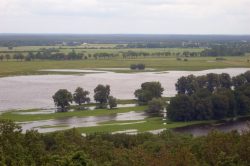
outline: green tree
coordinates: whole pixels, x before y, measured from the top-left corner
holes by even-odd
[[[219,75],[220,86],[223,88],[230,89],[232,85],[232,81],[230,75],[226,73],[223,73]]]
[[[3,61],[4,57],[3,55],[0,55],[0,61]]]
[[[219,75],[218,74],[210,73],[206,75],[207,79],[207,87],[209,91],[214,92],[216,88],[217,89],[218,88],[220,84]]]
[[[59,112],[63,112],[67,111],[67,107],[71,105],[69,104],[72,103],[72,99],[73,99],[72,95],[68,90],[64,89],[62,89],[58,90],[53,96],[53,99],[56,106],[60,108],[58,110]]]
[[[8,62],[11,57],[9,54],[8,54],[6,54],[5,57]]]
[[[108,99],[108,104],[110,109],[117,107],[117,99],[112,96],[109,96]]]
[[[175,121],[189,121],[194,119],[194,112],[193,101],[191,97],[189,96],[180,94],[173,98],[171,98],[170,103],[167,108],[167,117],[172,120]]]
[[[141,88],[136,90],[134,93],[135,96],[138,100],[139,104],[147,104],[148,102],[149,101],[153,99],[154,98],[159,98],[161,97],[164,90],[164,89],[159,82],[146,82],[141,84]]]
[[[221,119],[226,117],[230,107],[229,103],[229,99],[225,96],[220,94],[214,94],[213,96],[212,94],[212,98],[213,112],[213,118],[216,119]]]
[[[247,82],[247,81],[244,75],[242,74],[237,76],[236,76],[232,78],[233,86],[236,88],[246,84]]]
[[[161,111],[163,111],[165,104],[165,102],[160,98],[153,98],[152,100],[148,102],[148,112],[153,113],[159,115],[160,115]]]
[[[88,103],[90,102],[90,98],[88,97],[89,93],[89,92],[84,90],[80,87],[78,87],[75,91],[73,95],[73,98],[74,102],[78,104],[79,105],[83,104],[84,103]]]
[[[101,107],[105,107],[108,101],[108,98],[110,94],[110,86],[108,85],[105,86],[100,84],[94,89],[94,100],[100,104],[99,106]]]

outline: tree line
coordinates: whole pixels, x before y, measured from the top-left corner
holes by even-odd
[[[245,72],[245,73],[231,78],[229,74],[224,73],[220,74],[215,74],[211,73],[204,76],[197,76],[191,75],[184,77],[179,78],[175,86],[178,93],[175,97],[171,98],[170,103],[167,108],[168,118],[174,121],[182,121],[201,120],[218,119],[222,119],[226,117],[234,117],[242,115],[250,114],[250,71]]]
[[[173,133],[169,130],[156,135],[145,133],[135,135],[119,134],[110,134],[100,133],[88,135],[85,137],[82,136],[80,131],[76,129],[72,129],[64,131],[60,131],[49,133],[40,133],[35,130],[29,130],[22,132],[20,125],[8,120],[0,120],[0,165],[9,166],[25,166],[29,165],[44,166],[102,166],[106,165],[113,166],[156,166],[193,166],[216,165],[220,166],[237,165],[250,165],[249,151],[250,143],[250,134],[249,130],[241,133],[234,131],[228,133],[224,133],[215,131],[211,132],[206,136],[198,137],[195,138],[189,135]]]

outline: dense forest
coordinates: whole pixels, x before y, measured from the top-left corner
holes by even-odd
[[[221,74],[215,74],[211,73],[204,76],[198,76],[190,75],[186,77],[182,77],[177,81],[176,85],[176,89],[178,93],[175,97],[171,98],[170,103],[167,108],[168,112],[168,118],[175,121],[205,120],[214,119],[222,119],[226,117],[234,117],[239,116],[246,115],[250,113],[250,71],[245,72],[245,73],[231,78],[230,75],[225,73]]]
[[[198,165],[202,166],[211,165],[225,166],[232,165],[250,165],[249,151],[250,143],[250,131],[245,131],[240,134],[235,131],[228,133],[222,133],[214,131],[205,136],[195,138],[189,135],[177,134],[170,131],[165,131],[158,135],[146,133],[135,135],[118,134],[114,135],[108,134],[95,134],[84,137],[75,129],[65,131],[42,134],[34,130],[26,131],[24,134],[19,126],[8,120],[0,120],[0,165],[13,166],[24,166],[28,165],[47,166],[76,166],[93,165],[136,166],[143,166],[147,165],[152,166],[191,166]]]

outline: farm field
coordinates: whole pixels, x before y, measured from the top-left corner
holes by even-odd
[[[153,58],[124,59],[121,58],[117,59],[82,60],[62,61],[54,61],[50,60],[40,61],[20,62],[12,61],[4,61],[0,62],[0,77],[8,76],[21,75],[44,74],[49,74],[45,72],[40,72],[37,70],[50,69],[84,69],[107,68],[129,68],[131,64],[138,63],[142,63],[146,65],[146,68],[152,68],[157,71],[178,70],[190,70],[190,71],[211,69],[218,68],[241,67],[250,67],[250,63],[246,62],[248,58],[249,60],[249,56],[243,56],[241,57],[223,57],[227,60],[220,61],[216,61],[214,57],[198,57],[188,58],[188,61],[177,61],[175,57]],[[139,72],[135,71],[127,70],[129,71],[118,71],[121,72]]]

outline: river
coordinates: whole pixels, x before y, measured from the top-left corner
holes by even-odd
[[[93,89],[99,84],[106,84],[110,85],[111,89],[111,94],[119,99],[129,99],[134,98],[134,91],[140,87],[141,83],[149,81],[159,81],[165,89],[163,96],[174,96],[176,93],[175,88],[175,84],[178,79],[182,76],[186,76],[192,74],[197,75],[204,75],[208,73],[227,73],[233,76],[243,73],[248,70],[250,70],[250,68],[227,68],[225,69],[215,69],[199,71],[176,71],[154,72],[126,73],[117,73],[109,71],[109,72],[102,71],[97,73],[92,70],[87,74],[65,75],[40,75],[20,76],[6,77],[0,78],[0,111],[6,111],[16,109],[46,108],[50,108],[54,106],[52,95],[59,89],[65,88],[73,92],[78,86],[82,87],[86,90],[90,91],[90,96],[93,96]],[[63,72],[71,72],[75,70],[63,70]],[[87,70],[82,70],[83,74],[89,71]],[[77,71],[81,74],[81,69]]]

